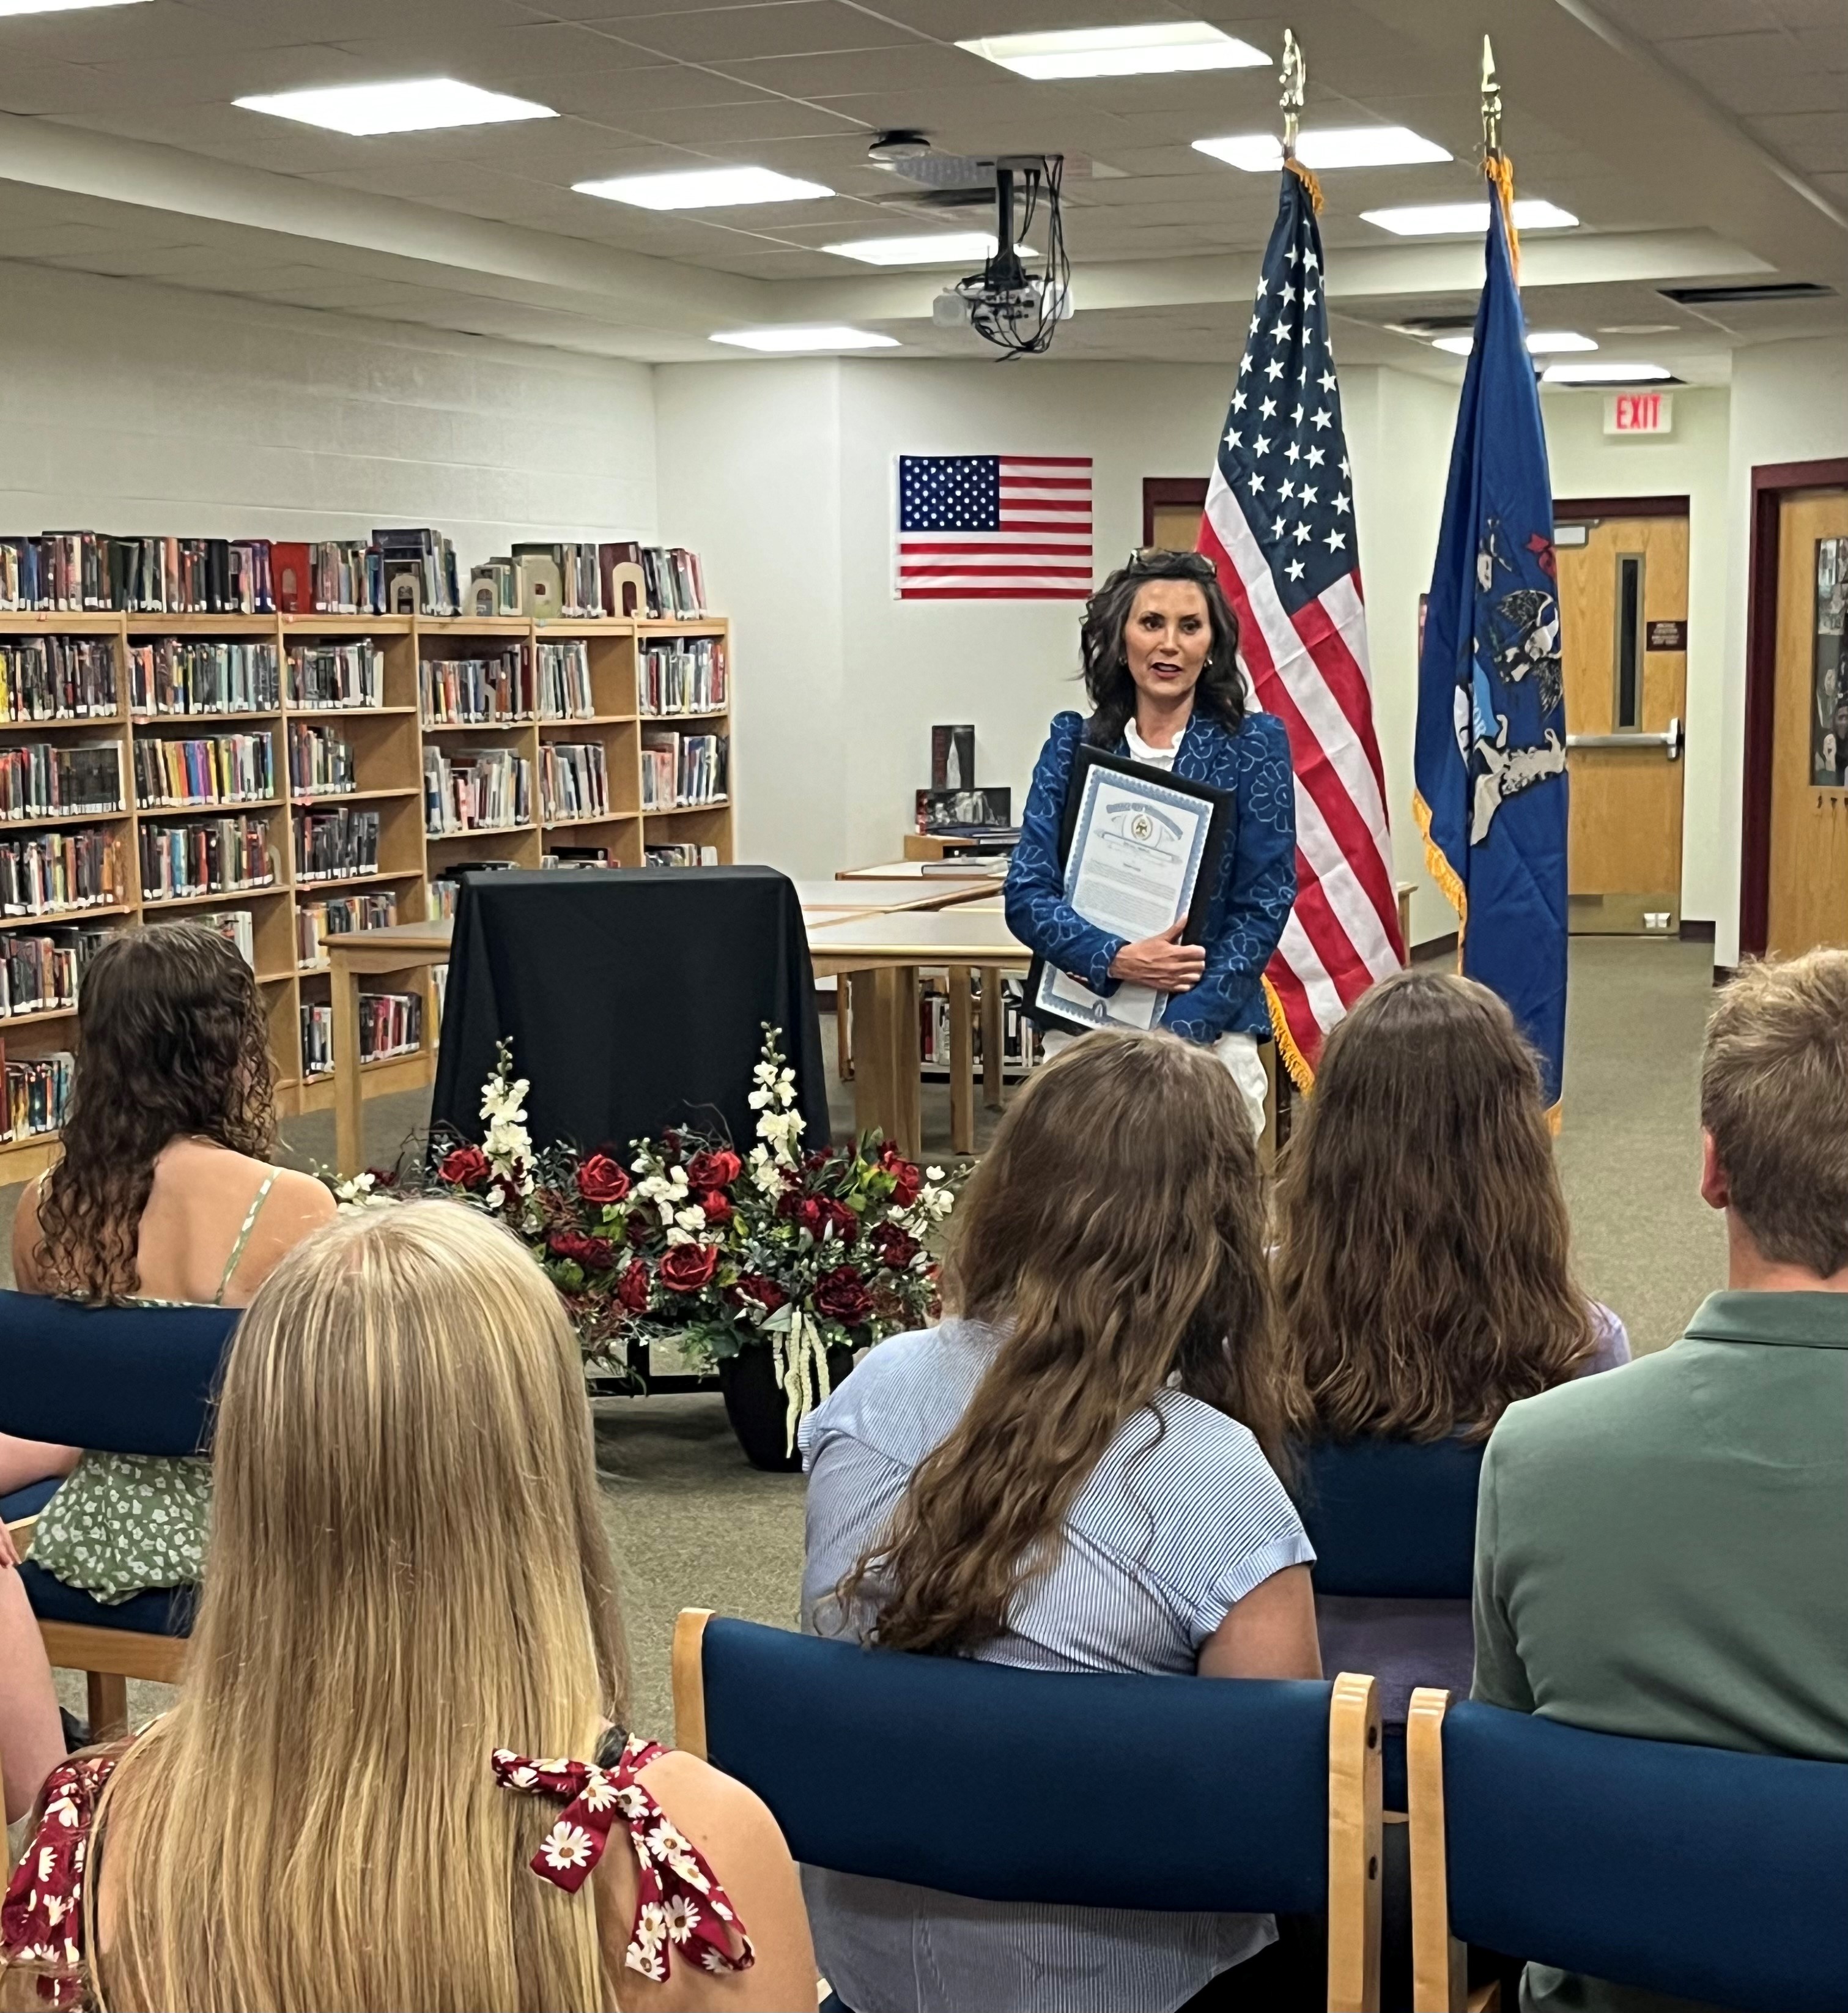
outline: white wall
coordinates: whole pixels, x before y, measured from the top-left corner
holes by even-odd
[[[346,535],[386,523],[438,526],[454,538],[466,563],[527,537],[656,535],[656,466],[652,374],[643,366],[127,281],[0,263],[6,368],[0,375],[0,527],[295,538]]]

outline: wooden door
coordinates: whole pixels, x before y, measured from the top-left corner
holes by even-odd
[[[1688,526],[1685,517],[1607,518],[1582,526],[1561,523],[1556,549],[1570,774],[1569,926],[1573,932],[1676,935],[1680,918],[1683,805],[1681,739],[1685,709]]]
[[[1159,549],[1189,552],[1196,549],[1203,513],[1200,506],[1156,503],[1150,513],[1153,528],[1152,545]]]
[[[1767,949],[1771,955],[1796,955],[1822,943],[1848,944],[1848,792],[1839,781],[1848,749],[1836,746],[1835,706],[1848,691],[1843,607],[1848,597],[1848,491],[1801,493],[1782,501],[1780,517]]]

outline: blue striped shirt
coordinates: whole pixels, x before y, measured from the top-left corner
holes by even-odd
[[[1164,1391],[1120,1428],[1071,1507],[1051,1569],[1018,1590],[1004,1632],[978,1653],[984,1660],[1044,1670],[1192,1675],[1201,1649],[1242,1596],[1285,1566],[1313,1564],[1314,1554],[1294,1507],[1247,1428],[1184,1393]],[[1269,1918],[994,1904],[804,1867],[803,1881],[823,1969],[856,2013],[945,2013],[974,2005],[1025,2013],[1096,2013],[1099,2008],[1171,2008],[1273,1938]],[[815,1633],[860,1632],[865,1618],[841,1614],[832,1591],[860,1556],[881,1539],[915,1468],[958,1423],[998,1344],[992,1330],[954,1321],[882,1343],[799,1429],[808,1474],[802,1625]]]

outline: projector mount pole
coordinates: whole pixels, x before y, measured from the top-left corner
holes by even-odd
[[[1017,250],[1015,168],[997,163],[995,171],[996,196],[996,248],[987,273],[990,285],[1011,291],[1024,289],[1028,283]]]

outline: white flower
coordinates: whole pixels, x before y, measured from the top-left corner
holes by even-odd
[[[664,1906],[663,1918],[667,1936],[671,1943],[682,1944],[689,1941],[693,1930],[700,1919],[699,1909],[689,1897],[677,1895],[669,1897]]]
[[[677,1227],[670,1227],[666,1232],[665,1242],[670,1246],[678,1245],[694,1245],[700,1240],[690,1232]]]
[[[55,1894],[47,1894],[43,1897],[41,1904],[45,1919],[50,1925],[55,1926],[70,1911],[71,1904],[69,1900]]]
[[[561,1818],[554,1826],[541,1847],[546,1864],[556,1870],[566,1870],[591,1865],[594,1846],[593,1836],[588,1831]]]
[[[699,1961],[702,1968],[710,1973],[717,1973],[733,1968],[719,1952],[709,1947],[699,1953]]]
[[[749,1092],[748,1103],[750,1107],[756,1110],[763,1110],[772,1103],[772,1094],[768,1089],[759,1089]]]
[[[938,1167],[927,1167],[925,1172],[927,1181],[931,1184],[941,1183],[945,1178],[945,1170]]]
[[[638,1910],[631,1942],[652,1959],[657,1954],[669,1935],[666,1912],[660,1903],[645,1901]]]
[[[55,1866],[55,1854],[53,1848],[48,1846],[41,1849],[38,1857],[37,1877],[41,1882],[46,1882],[52,1878]]]
[[[685,1879],[698,1879],[699,1868],[686,1839],[664,1818],[648,1836],[648,1845],[656,1860]]]
[[[618,1793],[614,1784],[608,1775],[600,1770],[593,1770],[582,1793],[582,1800],[588,1810],[599,1812],[617,1802]]]
[[[706,1212],[701,1206],[694,1203],[675,1213],[674,1221],[681,1230],[697,1232],[706,1226]]]
[[[617,1790],[616,1801],[625,1817],[631,1818],[643,1818],[650,1813],[651,1804],[646,1793],[637,1786],[631,1786]]]
[[[488,1190],[481,1199],[481,1206],[488,1211],[497,1211],[502,1207],[504,1197],[502,1191],[497,1187]]]

